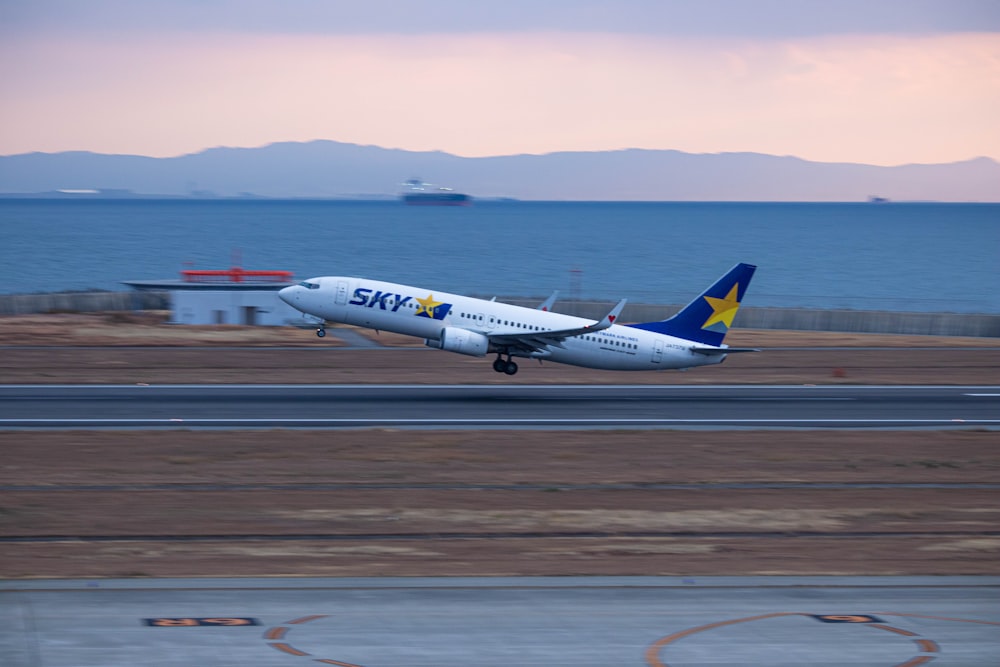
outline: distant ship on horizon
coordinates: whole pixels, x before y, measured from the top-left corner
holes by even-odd
[[[457,206],[465,206],[471,204],[473,198],[467,194],[457,192],[450,188],[434,186],[417,179],[409,179],[404,184],[405,188],[400,197],[403,202],[408,205]]]

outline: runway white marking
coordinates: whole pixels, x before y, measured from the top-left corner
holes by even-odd
[[[175,424],[179,423],[199,425],[216,423],[237,424],[342,424],[452,424],[456,425],[479,424],[535,424],[542,425],[565,424],[771,424],[909,424],[920,425],[943,424],[1000,424],[1000,419],[785,419],[684,419],[654,418],[562,419],[520,418],[420,419],[314,418],[192,418],[110,419],[1,419],[0,425],[15,425],[28,423],[67,424]]]
[[[884,390],[889,389],[903,391],[935,389],[949,389],[965,392],[976,390],[1000,392],[1000,386],[994,385],[888,385],[788,384],[732,385],[617,384],[361,384],[155,384],[136,383],[132,384],[0,384],[0,389],[94,389],[98,390],[127,388],[154,389],[160,388],[179,389],[362,389],[490,389],[501,390],[540,389],[581,390],[604,389],[655,390],[672,389],[692,391],[707,389],[769,390],[774,389],[796,389],[809,390],[813,389],[847,391]],[[1000,393],[983,395],[1000,396]]]

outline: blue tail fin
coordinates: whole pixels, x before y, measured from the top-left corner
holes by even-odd
[[[628,325],[637,328],[652,331],[688,340],[705,345],[717,346],[721,345],[737,311],[756,268],[754,265],[741,263],[737,265],[674,316],[664,321]]]

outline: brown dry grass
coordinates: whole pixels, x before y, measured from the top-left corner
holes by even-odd
[[[0,482],[6,488],[0,508],[0,534],[11,535],[226,536],[230,539],[179,543],[143,540],[110,542],[3,543],[0,547],[0,576],[399,575],[675,574],[997,574],[1000,570],[1000,513],[996,489],[971,487],[1000,479],[1000,434],[987,431],[896,432],[826,431],[479,432],[365,430],[361,431],[275,431],[237,432],[0,432],[0,449],[5,453]],[[725,488],[716,484],[752,482],[963,484],[956,488]],[[687,484],[691,488],[662,488],[662,484]],[[264,542],[248,536],[275,536]],[[302,535],[328,536],[304,541]]]
[[[0,432],[1,533],[5,535],[318,535],[336,539],[76,542],[0,543],[0,576],[397,575],[744,574],[1000,574],[1000,516],[997,491],[970,486],[1000,480],[1000,434],[992,431],[719,431],[359,431],[138,431]],[[429,350],[338,350],[335,336],[320,341],[309,330],[230,327],[170,327],[160,315],[97,314],[0,318],[0,362],[0,375],[5,383],[120,382],[511,382],[828,383],[833,382],[995,384],[1000,375],[997,340],[735,331],[730,344],[766,348],[762,354],[736,355],[723,365],[684,373],[612,373],[530,363],[513,379],[493,373],[487,361]],[[739,489],[710,485],[736,482],[961,484],[958,488]],[[695,485],[688,489],[650,487],[664,483]],[[394,345],[406,339],[382,335],[378,340]]]
[[[0,316],[0,346],[9,346],[0,355],[0,375],[6,383],[436,383],[596,383],[705,384],[728,383],[793,384],[847,383],[874,384],[993,384],[1000,378],[1000,346],[995,339],[950,338],[772,331],[734,331],[730,336],[733,347],[762,347],[763,353],[732,355],[724,364],[686,372],[613,372],[523,361],[521,372],[514,378],[492,372],[489,359],[466,357],[425,348],[418,339],[364,330],[351,330],[387,347],[344,350],[335,328],[322,340],[309,331],[294,328],[222,326],[189,327],[164,324],[166,313]]]

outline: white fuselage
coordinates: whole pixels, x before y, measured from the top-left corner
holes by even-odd
[[[430,343],[441,340],[443,329],[452,327],[484,335],[492,339],[536,333],[542,338],[546,332],[578,328],[593,324],[592,320],[492,301],[387,282],[347,277],[319,277],[281,291],[281,298],[298,310],[330,322],[337,322],[424,338]],[[531,353],[511,352],[515,355],[592,368],[618,370],[680,369],[719,363],[725,358],[726,354],[704,355],[692,351],[693,343],[684,339],[622,325],[612,325],[606,329],[570,337]],[[476,356],[505,351],[491,342],[490,347]]]

